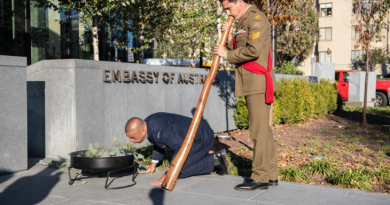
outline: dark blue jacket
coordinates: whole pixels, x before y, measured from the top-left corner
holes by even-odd
[[[175,114],[160,112],[162,113],[156,113],[149,116],[145,119],[147,126],[147,137],[149,141],[154,145],[153,149],[152,160],[162,161],[164,154],[164,150],[167,148],[173,150],[175,156],[181,147],[182,144],[190,126],[192,118],[187,117]],[[202,120],[199,125],[190,154],[206,146],[210,143],[213,143],[214,137],[214,133],[208,124],[208,123]]]

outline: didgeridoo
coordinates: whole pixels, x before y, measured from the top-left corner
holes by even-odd
[[[201,93],[198,102],[192,121],[186,136],[180,149],[176,156],[173,160],[169,169],[166,174],[164,181],[161,186],[161,187],[170,191],[174,189],[177,179],[182,168],[187,158],[193,144],[194,139],[200,122],[202,118],[204,110],[206,104],[210,89],[214,80],[219,66],[220,58],[217,54],[214,54],[212,64],[208,75],[205,82]],[[226,45],[227,40],[233,24],[234,18],[231,16],[229,16],[227,21],[229,25],[228,29],[222,33],[222,37],[219,42],[219,45],[222,46]]]

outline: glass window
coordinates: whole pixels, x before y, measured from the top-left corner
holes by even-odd
[[[356,32],[356,26],[352,26],[352,40],[356,40],[359,39],[359,34],[360,33]]]
[[[349,82],[349,73],[348,72],[344,72],[343,75],[343,82]]]
[[[321,51],[323,52],[319,52],[319,62],[322,63],[327,63],[331,62],[331,53],[328,54],[326,51]]]
[[[332,3],[323,3],[325,4],[320,4],[320,16],[323,17],[328,17],[332,16]]]
[[[335,72],[335,80],[338,81],[339,81],[340,72],[339,74],[339,72]]]
[[[352,53],[351,58],[352,62],[354,62],[358,60],[360,60],[360,51],[358,50],[352,50]]]
[[[332,40],[332,28],[328,27],[330,28],[320,28],[320,40],[323,41],[328,41]]]
[[[24,1],[6,0],[0,0],[0,55],[24,56],[28,55],[25,48],[28,43],[25,33],[25,18]]]

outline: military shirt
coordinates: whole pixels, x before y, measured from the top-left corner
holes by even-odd
[[[227,42],[227,61],[231,64],[237,64],[236,77],[236,83],[235,90],[236,96],[245,96],[253,94],[258,94],[265,93],[266,87],[265,76],[253,73],[245,69],[241,65],[248,62],[253,61],[261,65],[266,69],[268,68],[268,57],[270,49],[271,39],[270,30],[270,24],[268,19],[263,12],[259,11],[255,6],[251,5],[250,6],[239,20],[239,22],[235,30],[234,35],[236,39],[236,44],[237,48],[233,50],[233,41]],[[275,75],[272,69],[271,74],[273,80],[274,90],[275,92],[277,89]]]

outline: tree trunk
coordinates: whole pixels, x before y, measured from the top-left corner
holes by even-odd
[[[99,61],[99,47],[98,30],[98,20],[95,16],[93,19],[92,35],[93,33],[93,49],[94,59],[95,61]]]
[[[363,126],[366,126],[367,124],[366,112],[367,108],[367,99],[368,85],[369,69],[370,53],[368,48],[370,47],[368,46],[367,45],[366,56],[367,54],[366,63],[366,68],[365,83],[364,98],[363,115]]]

